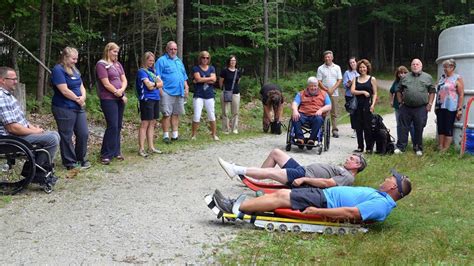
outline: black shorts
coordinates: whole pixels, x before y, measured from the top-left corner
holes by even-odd
[[[439,135],[452,136],[453,136],[454,123],[455,121],[456,115],[456,111],[450,111],[446,109],[438,109],[437,111],[436,109],[437,121],[437,130]]]
[[[145,101],[140,101],[140,116],[142,121],[154,120],[159,118],[159,107],[160,101],[158,100],[147,100]]]
[[[323,189],[310,187],[305,188],[293,188],[290,193],[290,200],[292,209],[302,211],[311,206],[319,208],[327,208],[327,201],[323,191]]]

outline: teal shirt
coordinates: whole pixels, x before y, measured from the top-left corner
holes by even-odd
[[[428,103],[428,97],[430,93],[435,93],[436,91],[434,86],[432,77],[428,73],[422,72],[419,74],[415,74],[412,71],[399,81],[399,89],[403,96],[403,104],[409,107],[417,107],[425,105]]]

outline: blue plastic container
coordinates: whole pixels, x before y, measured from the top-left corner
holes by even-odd
[[[465,152],[468,153],[472,155],[474,155],[474,129],[466,129],[466,137],[465,148]]]

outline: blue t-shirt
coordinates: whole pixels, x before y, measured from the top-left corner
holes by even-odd
[[[198,98],[209,99],[214,98],[215,95],[214,88],[213,84],[201,83],[195,83],[194,87],[195,89],[193,98]],[[200,66],[193,66],[192,71],[193,75],[198,72],[202,78],[206,77],[210,77],[213,72],[215,75],[215,69],[213,66],[209,66],[207,70],[207,71],[202,70]]]
[[[355,70],[352,71],[348,70],[347,69],[343,75],[343,85],[345,89],[345,96],[352,97],[353,95],[352,96],[350,89],[351,89],[350,85],[348,88],[346,85],[349,80],[353,80],[355,77],[359,77],[359,73]]]
[[[66,84],[67,88],[73,92],[76,96],[82,96],[81,90],[82,81],[81,76],[79,72],[73,70],[73,76],[69,75],[61,64],[56,64],[52,70],[51,78],[51,82],[53,86],[54,94],[52,100],[52,105],[63,108],[73,109],[80,110],[81,106],[74,101],[67,98],[61,93],[57,87],[57,85],[62,84]]]
[[[138,94],[138,98],[143,101],[150,100],[160,100],[160,94],[159,89],[156,88],[152,90],[149,90],[144,83],[144,80],[148,79],[149,81],[153,83],[155,82],[155,78],[156,76],[154,72],[155,70],[152,68],[148,68],[148,71],[143,68],[140,68],[137,73],[136,83],[136,87]],[[155,77],[152,76],[155,75]]]
[[[293,101],[299,106],[301,103],[301,96],[299,92],[298,92],[295,97]],[[331,101],[329,96],[330,95],[326,93],[326,95],[324,101],[324,105],[331,105]]]
[[[163,83],[163,90],[168,94],[174,96],[180,96],[184,97],[184,83],[188,78],[183,64],[181,60],[177,56],[174,58],[170,58],[168,54],[165,54],[156,61],[155,66],[156,72],[158,76],[162,79]]]
[[[363,221],[371,220],[378,221],[383,221],[387,218],[391,211],[396,205],[395,201],[388,194],[369,187],[358,187],[339,186],[326,189],[323,190],[326,197],[328,208],[351,207],[357,207],[361,215]]]

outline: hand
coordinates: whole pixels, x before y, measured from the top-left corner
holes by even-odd
[[[462,115],[462,111],[457,111],[456,115],[456,119],[459,121],[461,119]]]
[[[375,108],[373,107],[375,106],[370,106],[370,112],[373,113],[374,113]]]
[[[316,113],[317,116],[322,116],[323,113],[321,109],[319,109]]]
[[[317,214],[318,208],[311,206],[309,207],[308,207],[301,213],[306,214]]]
[[[189,92],[189,88],[185,88],[184,94],[185,92],[185,98],[188,98]]]
[[[295,122],[299,120],[300,119],[300,115],[299,112],[294,112],[292,115],[292,120]]]
[[[426,111],[429,112],[431,111],[431,108],[432,106],[429,102],[426,106]]]
[[[293,181],[292,184],[294,186],[298,187],[304,184],[304,180],[305,181],[303,177],[302,178],[298,178]]]
[[[364,94],[363,95],[368,98],[369,96],[370,98],[370,96],[369,92],[365,91],[363,91]]]
[[[127,104],[128,100],[129,99],[125,96],[124,96],[121,98],[123,103],[126,104]]]
[[[32,134],[41,134],[45,131],[40,127],[37,127],[31,124],[30,123],[29,127],[32,132]]]

